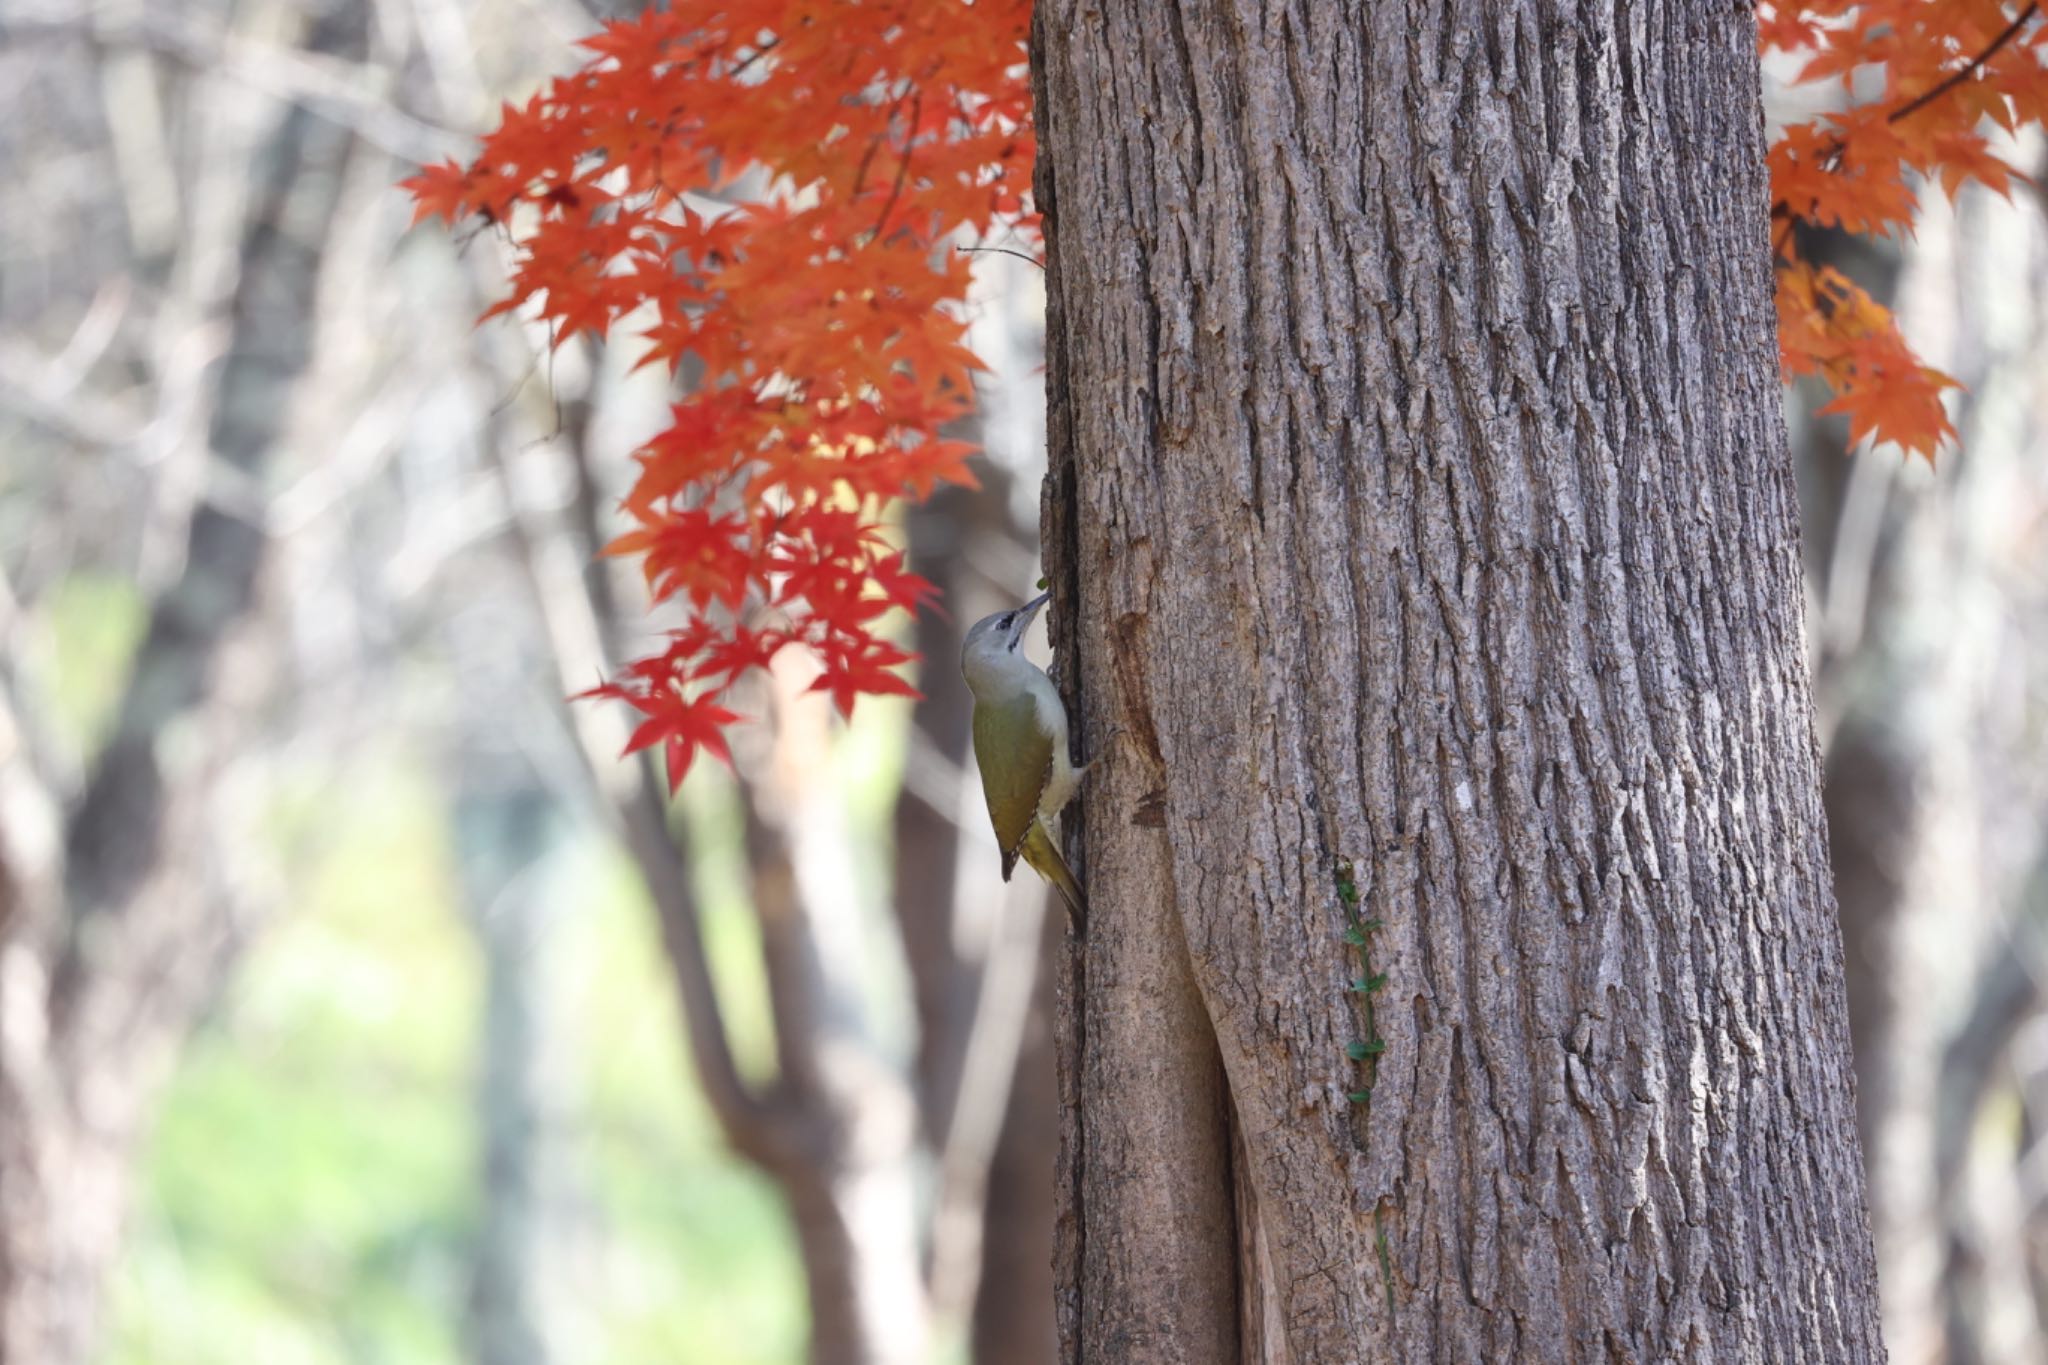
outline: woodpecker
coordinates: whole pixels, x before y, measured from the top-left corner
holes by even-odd
[[[962,672],[973,698],[972,736],[988,809],[1001,851],[1003,878],[1008,881],[1019,857],[1062,893],[1077,931],[1086,931],[1086,898],[1052,838],[1052,823],[1076,792],[1087,765],[1076,768],[1068,758],[1069,728],[1065,706],[1048,675],[1024,655],[1021,642],[1033,619],[1049,600],[1049,591],[1018,608],[988,616],[969,629],[962,651]]]

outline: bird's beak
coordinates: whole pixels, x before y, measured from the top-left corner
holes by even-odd
[[[1009,647],[1013,650],[1017,648],[1038,613],[1049,602],[1050,594],[1048,590],[1025,604],[1018,612],[1009,641]]]

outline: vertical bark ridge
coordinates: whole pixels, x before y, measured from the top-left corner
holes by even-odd
[[[1240,1338],[1236,1245],[1229,1191],[1231,1166],[1224,1080],[1209,1020],[1197,990],[1174,901],[1186,889],[1157,817],[1158,755],[1141,673],[1108,670],[1092,642],[1081,649],[1081,671],[1095,687],[1139,690],[1106,710],[1139,718],[1137,732],[1108,753],[1101,725],[1081,729],[1087,753],[1107,755],[1089,781],[1119,794],[1109,808],[1151,811],[1133,838],[1087,842],[1089,858],[1078,866],[1089,879],[1149,888],[1108,926],[1095,925],[1060,970],[1061,1107],[1073,1117],[1062,1131],[1055,1260],[1062,1359],[1197,1365],[1235,1358]],[[1073,512],[1089,500],[1076,492],[1074,414],[1055,400],[1048,411],[1047,537],[1067,563],[1088,563],[1092,529]],[[1159,319],[1173,316],[1172,299],[1150,301],[1133,323],[1138,338],[1098,333],[1120,349],[1105,362],[1125,374],[1155,351]],[[1099,585],[1056,577],[1061,597],[1054,623],[1073,659],[1075,604],[1093,618]],[[1144,581],[1151,536],[1142,488],[1123,510],[1134,581]],[[1040,157],[1038,195],[1041,212],[1058,213],[1054,165]],[[1048,393],[1058,392],[1076,358],[1057,349],[1048,354]],[[1041,134],[1059,96],[1048,96],[1045,64],[1034,63]],[[1048,297],[1049,335],[1059,331],[1064,300],[1056,290]],[[1113,633],[1141,625],[1129,614],[1112,619]],[[1086,834],[1084,820],[1070,816],[1071,833]],[[1158,385],[1128,386],[1140,400]],[[1138,279],[1135,261],[1122,267]]]

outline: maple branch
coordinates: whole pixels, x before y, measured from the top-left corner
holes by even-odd
[[[1794,231],[1798,220],[1790,211],[1788,206],[1781,203],[1773,206],[1772,217],[1782,219],[1783,227],[1773,238],[1773,252],[1774,258],[1790,259],[1791,255],[1787,248],[1791,246]]]
[[[849,197],[851,201],[858,201],[864,189],[866,177],[876,153],[885,141],[905,97],[910,94],[913,87],[907,83],[896,94],[886,111],[881,130],[870,140],[857,167]]]
[[[881,241],[883,231],[901,196],[907,177],[908,168],[915,144],[916,129],[921,113],[923,92],[920,87],[913,96],[905,147],[890,196],[874,229],[870,241]]]
[[[864,188],[866,177],[874,155],[886,138],[887,132],[886,127],[874,136],[869,142],[856,169],[850,198],[856,202]]]
[[[734,1149],[766,1164],[778,1149],[778,1130],[786,1125],[775,1096],[763,1094],[741,1076],[711,970],[698,903],[678,836],[669,826],[662,786],[645,752],[626,762],[617,761],[624,722],[613,712],[578,706],[568,716],[588,774],[649,893],[677,989],[691,1058],[715,1121]],[[597,553],[596,475],[590,464],[587,400],[578,400],[562,430],[542,438],[567,458],[575,481],[572,502],[567,511],[543,509],[517,470],[502,433],[504,404],[484,416],[484,448],[511,512],[509,535],[566,689],[611,671],[616,656],[618,627],[606,564]]]
[[[1898,122],[1952,90],[1972,76],[2022,29],[2037,12],[2038,3],[2028,3],[2007,27],[1991,41],[1987,47],[1968,63],[1938,84],[1887,116],[1887,123]]]
[[[733,66],[725,75],[725,79],[733,80],[742,75],[750,68],[775,49],[781,42],[780,36],[772,36],[766,40],[747,57]]]
[[[1954,89],[1977,72],[2028,23],[2038,10],[2038,1],[2026,5],[2007,27],[1968,63],[1925,92],[1885,116],[1886,124],[1896,123],[1931,104]],[[1838,171],[1847,149],[1846,140],[1837,133],[1821,149],[1819,165],[1830,174]],[[1787,217],[1798,219],[1782,201],[1771,206],[1774,218],[1782,210]]]

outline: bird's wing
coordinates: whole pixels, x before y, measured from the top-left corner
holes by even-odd
[[[997,702],[976,700],[971,728],[987,806],[1001,851],[1003,877],[1009,880],[1025,837],[1037,813],[1039,799],[1050,775],[1054,755],[1052,737],[1040,726],[1034,699],[1021,688],[1016,698]]]

